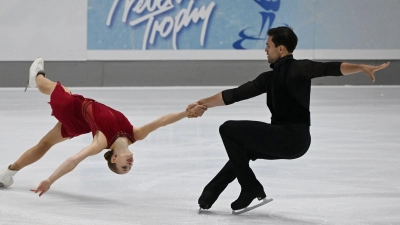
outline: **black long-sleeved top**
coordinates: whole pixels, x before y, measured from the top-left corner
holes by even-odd
[[[274,70],[261,73],[255,80],[246,83],[236,88],[224,90],[222,96],[225,104],[227,105],[257,96],[267,92],[267,104],[272,114],[271,121],[272,124],[288,124],[305,123],[310,125],[310,114],[309,107],[310,103],[311,79],[324,76],[341,76],[340,66],[342,62],[316,62],[309,60],[294,60],[292,54],[279,59],[274,63],[269,66]]]

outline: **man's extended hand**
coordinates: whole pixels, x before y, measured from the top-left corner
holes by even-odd
[[[189,118],[194,118],[201,117],[203,114],[207,109],[207,107],[203,105],[199,105],[198,103],[191,103],[193,104],[189,104],[186,110],[188,119]]]
[[[372,80],[374,82],[375,82],[375,78],[374,73],[375,72],[382,69],[387,68],[385,67],[389,66],[390,62],[388,62],[377,66],[365,65],[363,66],[362,71],[366,73]]]

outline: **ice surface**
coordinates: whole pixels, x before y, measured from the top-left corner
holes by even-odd
[[[33,225],[144,224],[300,224],[400,224],[400,86],[348,87],[313,87],[312,89],[311,110],[311,123],[312,143],[308,153],[299,159],[270,161],[262,160],[251,162],[251,166],[264,188],[268,198],[274,198],[273,202],[244,214],[236,216],[231,214],[230,203],[238,197],[240,190],[236,180],[224,191],[211,209],[199,215],[197,200],[203,188],[228,160],[217,129],[225,120],[256,120],[269,122],[270,114],[265,103],[265,95],[224,107],[211,108],[200,119],[186,119],[156,131],[146,139],[130,146],[136,160],[129,175],[120,176],[110,172],[101,153],[80,163],[77,168],[54,183],[49,192],[40,197],[29,191],[45,179],[65,160],[91,143],[91,135],[87,134],[61,143],[49,151],[41,160],[19,172],[15,177],[15,183],[11,188],[0,190],[0,225]],[[23,89],[3,88],[0,92],[0,168],[11,164],[27,149],[35,144],[55,125],[56,121],[50,114],[49,98],[33,88],[24,93]],[[166,88],[70,88],[74,92],[95,99],[124,113],[134,126],[140,126],[168,113],[183,110],[190,103],[218,92],[228,87],[204,87]]]

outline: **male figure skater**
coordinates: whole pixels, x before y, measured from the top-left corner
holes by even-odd
[[[229,160],[221,170],[205,187],[198,201],[200,209],[209,209],[230,182],[237,178],[241,188],[240,196],[231,205],[234,214],[243,213],[273,200],[267,199],[263,187],[249,166],[249,161],[257,159],[295,159],[305,154],[309,148],[311,142],[310,129],[310,113],[309,109],[310,101],[311,79],[324,76],[339,76],[352,74],[364,71],[374,82],[374,72],[387,67],[389,63],[382,64],[377,66],[339,62],[328,62],[324,63],[307,60],[295,60],[292,54],[297,44],[298,38],[291,28],[285,27],[277,27],[269,30],[265,51],[272,70],[261,74],[255,79],[236,88],[225,90],[213,96],[198,101],[189,105],[187,109],[190,117],[201,116],[205,110],[195,110],[194,106],[203,105],[208,108],[227,105],[267,93],[267,104],[272,115],[270,123],[255,121],[227,121],[219,127],[220,134],[229,158]],[[247,208],[255,198],[264,201],[252,208]]]

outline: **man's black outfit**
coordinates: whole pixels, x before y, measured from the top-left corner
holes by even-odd
[[[232,209],[238,209],[246,207],[255,197],[264,198],[265,194],[262,185],[256,178],[252,170],[249,166],[249,161],[259,159],[294,159],[300,157],[306,153],[311,143],[310,127],[310,113],[309,109],[310,101],[311,79],[324,76],[341,76],[340,66],[342,62],[328,62],[324,63],[307,60],[294,60],[292,54],[281,58],[271,65],[272,71],[262,73],[254,80],[232,89],[222,91],[223,100],[226,105],[267,93],[267,104],[272,114],[271,124],[255,121],[227,121],[220,126],[220,134],[228,154],[229,160],[222,169],[204,189],[199,201],[201,207],[207,209],[211,206],[230,182],[237,178],[241,186],[241,193],[238,200],[231,204]]]

